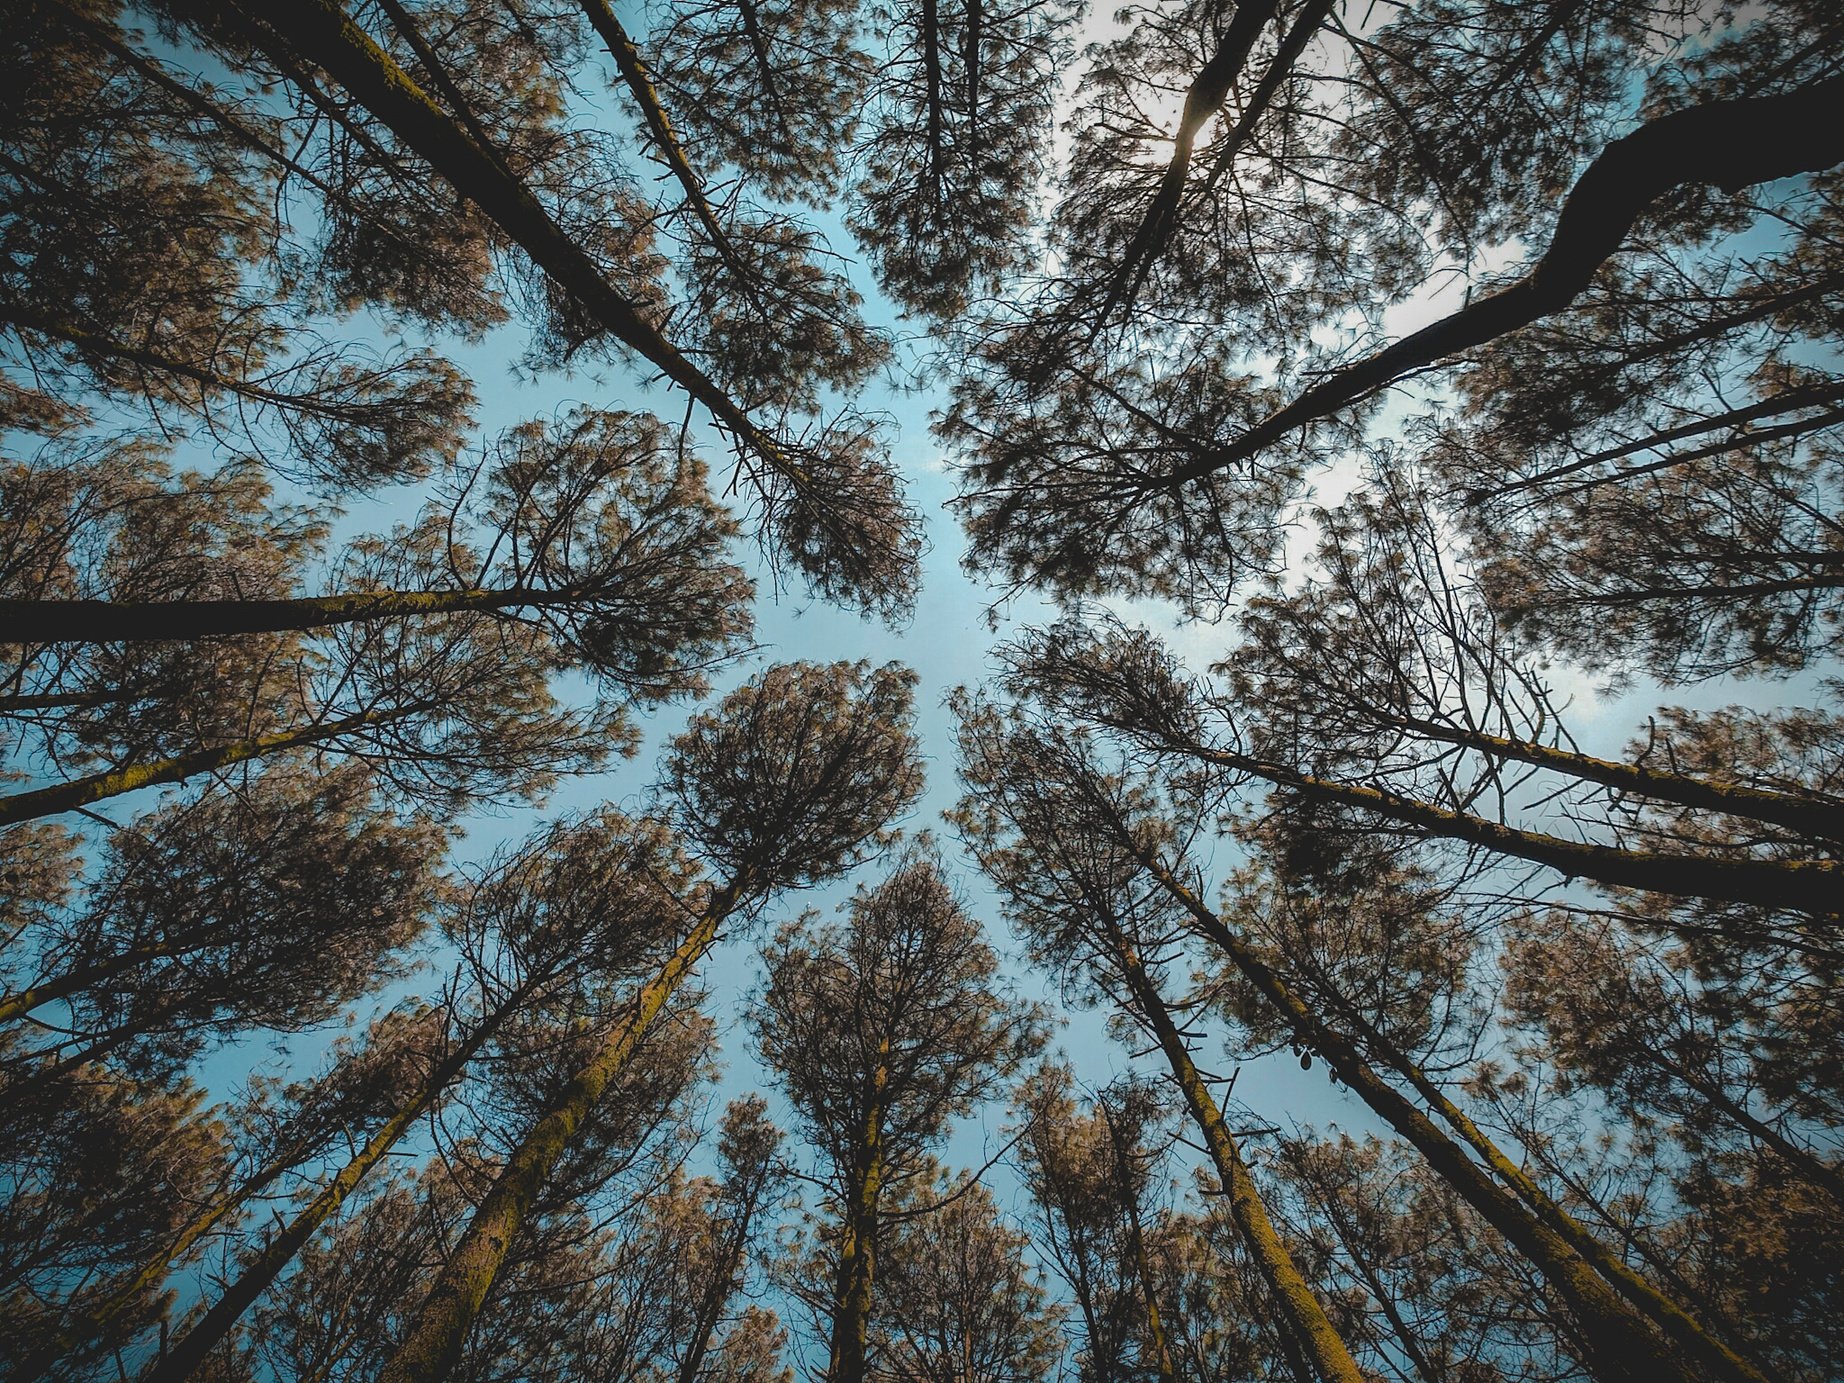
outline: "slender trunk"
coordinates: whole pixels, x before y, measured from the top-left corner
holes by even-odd
[[[863,1383],[877,1251],[877,1215],[883,1175],[883,1123],[882,1092],[888,1074],[880,1067],[873,1079],[873,1093],[862,1134],[862,1140],[847,1190],[846,1222],[834,1290],[831,1337],[825,1383]]]
[[[1670,854],[1586,843],[1510,827],[1496,821],[1404,797],[1385,789],[1335,782],[1230,751],[1193,747],[1189,750],[1204,760],[1298,791],[1307,796],[1364,810],[1450,838],[1549,866],[1567,876],[1676,896],[1692,896],[1835,916],[1844,905],[1844,866],[1828,861],[1791,861]]]
[[[1756,448],[1780,441],[1793,439],[1844,421],[1844,409],[1833,409],[1819,415],[1773,428],[1735,433],[1726,438],[1658,457],[1650,461],[1617,469],[1605,474],[1575,482],[1555,493],[1567,496],[1626,482],[1675,467],[1746,448]]]
[[[1292,74],[1294,68],[1307,46],[1336,8],[1337,0],[1309,0],[1298,13],[1254,91],[1241,108],[1235,125],[1217,146],[1205,185],[1205,195],[1209,195],[1234,164],[1235,159],[1251,138],[1263,117]],[[1163,242],[1152,247],[1155,254],[1163,249]]]
[[[635,999],[630,1017],[614,1026],[596,1055],[566,1084],[505,1163],[409,1325],[400,1345],[383,1367],[378,1383],[437,1383],[453,1373],[469,1331],[548,1178],[615,1077],[621,1072],[658,1015],[714,943],[720,924],[742,895],[741,885],[734,880],[714,894],[703,917]]]
[[[82,351],[133,365],[144,375],[148,372],[166,374],[189,381],[200,388],[202,395],[218,390],[259,403],[284,407],[307,413],[325,415],[337,411],[318,406],[312,394],[297,395],[266,389],[252,381],[221,375],[199,364],[165,354],[149,346],[132,344],[97,334],[76,323],[60,319],[15,301],[0,307],[0,324],[19,332],[27,331],[59,340]]]
[[[268,1242],[199,1322],[164,1350],[142,1374],[138,1383],[180,1383],[191,1376],[317,1231],[342,1206],[372,1167],[377,1165],[437,1101],[528,992],[524,988],[482,1020],[395,1115],[369,1138],[363,1148],[277,1236]]]
[[[28,1094],[42,1089],[59,1081],[85,1065],[97,1061],[124,1046],[156,1023],[158,1018],[147,1022],[136,1022],[110,1029],[105,1036],[98,1037],[79,1049],[49,1063],[39,1065],[20,1081],[5,1088],[4,1097],[8,1103],[17,1103]],[[54,1051],[66,1044],[58,1042],[49,1049]]]
[[[1754,1370],[1691,1313],[1636,1270],[1544,1191],[1540,1184],[1506,1154],[1421,1068],[1355,1014],[1351,1016],[1368,1053],[1402,1076],[1430,1108],[1474,1150],[1493,1174],[1600,1273],[1617,1291],[1699,1359],[1719,1363],[1721,1373],[1736,1379],[1756,1377]]]
[[[279,62],[309,61],[326,71],[445,180],[499,226],[550,277],[583,303],[606,329],[709,410],[728,433],[798,482],[805,478],[786,463],[775,443],[726,392],[666,339],[555,220],[528,186],[509,175],[381,49],[336,0],[299,0],[282,6],[186,0],[175,7],[184,16],[195,17],[208,34],[225,28]]]
[[[1191,917],[1196,931],[1219,948],[1286,1021],[1301,1042],[1321,1054],[1336,1075],[1421,1154],[1478,1213],[1531,1261],[1576,1316],[1595,1365],[1608,1376],[1646,1383],[1656,1379],[1690,1380],[1701,1374],[1730,1383],[1766,1383],[1765,1376],[1706,1333],[1680,1311],[1660,1322],[1672,1339],[1670,1345],[1654,1333],[1648,1321],[1604,1280],[1569,1239],[1502,1189],[1416,1106],[1374,1072],[1351,1041],[1327,1025],[1255,954],[1251,947],[1155,858],[1135,850],[1136,857]]]
[[[182,782],[189,778],[288,749],[322,743],[350,733],[403,719],[432,708],[418,701],[384,711],[370,711],[340,720],[251,738],[154,762],[98,773],[53,786],[0,797],[0,826],[57,814],[146,787]]]
[[[924,178],[936,184],[935,192],[946,175],[944,143],[945,114],[943,110],[943,79],[939,23],[938,0],[921,0],[921,31],[925,94],[925,111],[928,163]]]
[[[1317,1376],[1326,1383],[1363,1383],[1363,1375],[1274,1228],[1258,1190],[1209,1088],[1190,1057],[1188,1047],[1135,951],[1117,931],[1108,938],[1115,958],[1140,1013],[1159,1042],[1195,1124],[1203,1135],[1233,1219],[1257,1267]]]
[[[1797,1173],[1823,1190],[1844,1208],[1844,1177],[1837,1168],[1794,1142],[1721,1089],[1700,1081],[1685,1080],[1686,1085],[1706,1099],[1742,1132],[1765,1145]]]
[[[760,1188],[759,1183],[750,1188],[725,1241],[719,1262],[713,1265],[712,1274],[688,1337],[689,1343],[677,1373],[679,1383],[696,1383],[725,1306],[737,1290]]]
[[[1844,587],[1844,575],[1826,574],[1731,584],[1700,582],[1678,586],[1647,586],[1634,589],[1568,595],[1559,599],[1557,603],[1592,608],[1608,608],[1677,600],[1706,601],[1749,599],[1772,595],[1831,590]],[[1824,558],[1832,561],[1829,553]]]
[[[1321,1194],[1320,1203],[1351,1260],[1355,1272],[1378,1305],[1405,1355],[1423,1383],[1444,1383],[1442,1373],[1428,1357],[1421,1338],[1408,1326],[1387,1284],[1381,1280],[1374,1265],[1362,1250],[1355,1230],[1338,1206],[1337,1192],[1334,1188]]]
[[[1138,1196],[1135,1192],[1126,1165],[1129,1153],[1105,1104],[1102,1111],[1114,1151],[1115,1189],[1128,1219],[1129,1239],[1128,1249],[1140,1284],[1147,1337],[1152,1348],[1155,1373],[1161,1383],[1173,1383],[1176,1376],[1168,1339],[1158,1306],[1158,1294],[1146,1248]]]
[[[965,0],[965,31],[962,49],[962,61],[965,84],[964,106],[967,126],[976,144],[981,144],[979,115],[980,87],[982,76],[983,0]]]
[[[431,81],[447,102],[453,115],[460,121],[479,150],[491,160],[499,171],[509,177],[515,176],[491,136],[481,123],[472,107],[453,81],[445,65],[423,37],[414,19],[397,0],[378,0],[380,7],[393,27],[409,46]]]
[[[67,1323],[39,1353],[22,1362],[10,1378],[10,1383],[36,1383],[58,1360],[82,1342],[104,1336],[112,1323],[166,1277],[174,1263],[181,1261],[200,1240],[288,1170],[292,1163],[278,1161],[263,1168],[232,1195],[227,1195],[197,1215],[164,1248],[109,1291],[103,1303],[83,1313],[82,1319]]]
[[[1516,740],[1405,716],[1396,723],[1423,738],[1476,750],[1484,754],[1534,765],[1649,799],[1781,825],[1799,832],[1844,842],[1844,801],[1807,797],[1600,758],[1529,741]]]
[[[1163,485],[1175,489],[1254,457],[1291,432],[1370,395],[1409,372],[1478,347],[1569,307],[1651,203],[1680,185],[1715,185],[1733,194],[1752,184],[1826,169],[1844,159],[1844,78],[1831,78],[1779,95],[1713,101],[1661,116],[1605,148],[1583,174],[1565,200],[1550,244],[1536,266],[1518,282],[1484,297],[1379,352],[1333,372],[1227,445],[1209,448],[1167,476]]]
[[[499,589],[409,590],[356,591],[322,596],[273,599],[122,602],[99,600],[0,600],[0,643],[106,643],[172,641],[274,632],[302,632],[327,626],[378,619],[559,605],[583,598],[580,589],[538,590],[516,587]]]
[[[12,1023],[45,1004],[65,999],[145,963],[202,949],[215,942],[202,942],[194,946],[167,945],[135,949],[104,961],[72,970],[13,994],[0,997],[0,1024]]]
[[[640,52],[606,0],[578,0],[641,110],[658,151],[680,186],[687,203],[719,255],[734,274],[751,281],[744,285],[752,291],[756,274],[736,250],[715,209],[711,206],[702,182],[687,157]]]
[[[0,697],[0,715],[22,714],[45,710],[83,709],[120,703],[132,699],[137,693],[128,690],[111,689],[104,691],[8,695]]]
[[[1136,294],[1152,261],[1172,238],[1185,191],[1197,137],[1227,101],[1260,34],[1280,9],[1278,0],[1247,0],[1237,5],[1215,51],[1188,86],[1171,156],[1156,190],[1113,273],[1114,286],[1098,317],[1103,324],[1116,308]]]
[[[1844,397],[1844,386],[1795,388],[1752,405],[1657,432],[1646,437],[1601,450],[1523,478],[1500,485],[1469,499],[1472,504],[1535,488],[1626,457],[1640,451],[1657,449],[1672,443],[1726,428],[1742,429],[1756,421],[1799,409],[1830,404]],[[1762,432],[1738,431],[1734,438],[1718,445],[1720,450],[1773,439],[1786,433],[1783,427]],[[1831,409],[1817,418],[1786,426],[1805,431],[1829,424],[1844,415]],[[1710,453],[1701,447],[1660,459],[1667,464],[1678,464]],[[1619,479],[1651,468],[1652,462],[1637,471],[1619,472]]]
[[[780,75],[768,47],[766,36],[763,32],[754,0],[736,0],[738,10],[757,70],[757,75],[767,103],[774,111],[789,153],[794,153],[789,138],[791,128],[786,112],[779,83]]]

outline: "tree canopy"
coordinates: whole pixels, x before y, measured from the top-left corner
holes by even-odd
[[[1136,0],[1117,10],[1054,0],[0,0],[0,1370],[13,1380],[262,1383],[1269,1383],[1828,1383],[1844,1362],[1844,10],[1817,0]]]

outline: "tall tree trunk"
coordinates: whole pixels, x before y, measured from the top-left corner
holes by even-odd
[[[34,1383],[67,1353],[85,1341],[98,1338],[149,1289],[159,1284],[205,1235],[232,1216],[294,1164],[279,1160],[259,1170],[250,1180],[197,1215],[163,1249],[114,1286],[100,1304],[83,1312],[81,1318],[66,1323],[39,1353],[22,1362],[10,1378],[10,1383]]]
[[[928,162],[925,178],[934,184],[931,192],[938,196],[946,176],[945,139],[946,114],[943,105],[943,78],[942,51],[938,0],[920,0],[921,8],[920,23],[925,94],[924,100]]]
[[[1113,957],[1139,1011],[1157,1039],[1194,1122],[1203,1135],[1233,1219],[1297,1343],[1304,1350],[1315,1373],[1326,1383],[1364,1383],[1364,1377],[1274,1228],[1258,1190],[1210,1090],[1192,1060],[1187,1045],[1135,950],[1120,933],[1111,931],[1109,941]]]
[[[273,632],[302,632],[334,625],[395,617],[418,617],[467,611],[494,612],[512,608],[537,608],[566,604],[581,597],[578,590],[470,589],[416,591],[392,590],[360,591],[322,596],[272,599],[123,602],[100,600],[0,600],[0,643],[103,643],[173,641]]]
[[[1700,1332],[1714,1349],[1728,1350],[1690,1311],[1651,1283],[1544,1191],[1540,1184],[1509,1156],[1413,1061],[1354,1014],[1350,1016],[1368,1052],[1405,1079],[1423,1100],[1474,1150],[1498,1178],[1566,1239],[1619,1291],[1668,1331]],[[1727,1100],[1700,1090],[1748,1131],[1756,1134],[1844,1205],[1844,1189],[1840,1189],[1835,1169],[1827,1176],[1827,1166]]]
[[[382,711],[368,711],[344,719],[251,738],[158,761],[102,772],[49,787],[0,797],[0,826],[62,813],[94,802],[147,787],[180,782],[188,778],[292,748],[321,743],[361,730],[403,719],[433,708],[431,703],[415,702]]]
[[[529,986],[523,986],[476,1025],[464,1041],[439,1064],[415,1093],[290,1223],[263,1247],[197,1324],[165,1348],[143,1372],[138,1383],[178,1383],[190,1377],[326,1221],[336,1213],[367,1174],[432,1107],[529,992]]]
[[[100,691],[9,695],[0,696],[0,715],[22,714],[45,710],[83,709],[119,703],[130,699],[137,693],[119,688]],[[0,624],[0,633],[7,627]]]
[[[1844,411],[1829,409],[1814,418],[1763,431],[1755,431],[1747,425],[1782,413],[1834,403],[1844,396],[1844,385],[1794,387],[1754,404],[1670,428],[1596,452],[1469,496],[1469,503],[1475,504],[1551,483],[1646,450],[1658,450],[1671,443],[1727,428],[1734,429],[1732,437],[1722,442],[1675,453],[1614,476],[1596,477],[1575,488],[1586,488],[1613,479],[1621,479],[1742,446],[1777,440],[1829,425],[1844,418]]]
[[[1231,751],[1189,745],[1186,749],[1205,761],[1251,775],[1316,800],[1357,808],[1445,837],[1549,866],[1569,877],[1583,877],[1607,884],[1676,896],[1698,897],[1835,916],[1844,911],[1844,867],[1833,861],[1726,858],[1634,850],[1581,842],[1512,827],[1483,817],[1444,808],[1376,787],[1336,782]]]
[[[1649,799],[1781,825],[1801,833],[1844,842],[1844,801],[1817,796],[1809,797],[1605,759],[1529,741],[1512,739],[1405,716],[1394,724],[1422,738],[1471,749],[1489,756],[1530,764]]]
[[[1739,1130],[1767,1147],[1798,1174],[1819,1187],[1844,1209],[1844,1176],[1839,1169],[1793,1141],[1720,1088],[1713,1088],[1702,1082],[1686,1080],[1687,1085],[1701,1095]]]
[[[404,1338],[379,1375],[379,1383],[436,1383],[450,1376],[458,1361],[468,1332],[548,1178],[615,1077],[621,1072],[658,1015],[714,943],[720,925],[742,895],[742,885],[733,880],[714,894],[702,918],[635,998],[631,1015],[613,1027],[596,1055],[566,1084],[505,1163],[409,1325]]]
[[[668,341],[555,220],[527,185],[510,176],[380,48],[336,0],[298,0],[282,5],[253,5],[244,0],[184,0],[174,7],[185,17],[195,17],[207,33],[225,29],[289,68],[302,58],[321,67],[462,195],[472,201],[548,275],[582,302],[606,329],[708,409],[724,428],[776,467],[787,465],[773,439],[713,380]],[[804,483],[804,476],[789,467],[790,478]]]
[[[71,997],[101,982],[151,961],[189,953],[215,943],[207,941],[194,946],[160,946],[139,948],[98,963],[77,968],[13,994],[0,997],[0,1025],[14,1022],[42,1005]]]
[[[883,1123],[883,1092],[888,1073],[881,1065],[872,1078],[873,1089],[856,1158],[850,1171],[846,1192],[845,1225],[835,1283],[826,1383],[863,1383],[876,1263],[878,1231],[878,1210],[884,1172]],[[887,1054],[890,1045],[886,1039],[882,1049]]]
[[[1351,1041],[1326,1024],[1254,953],[1253,949],[1156,858],[1135,850],[1136,857],[1192,918],[1197,933],[1214,943],[1287,1022],[1300,1042],[1318,1052],[1345,1084],[1419,1152],[1468,1204],[1531,1261],[1577,1317],[1594,1366],[1608,1376],[1648,1383],[1658,1379],[1690,1380],[1700,1375],[1730,1383],[1767,1383],[1766,1377],[1676,1307],[1659,1308],[1662,1294],[1648,1292],[1670,1344],[1596,1270],[1572,1240],[1501,1188],[1418,1108],[1375,1073]]]
[[[1124,1144],[1110,1112],[1103,1104],[1102,1113],[1114,1152],[1115,1190],[1128,1219],[1129,1239],[1128,1249],[1140,1284],[1147,1337],[1152,1349],[1155,1374],[1161,1383],[1175,1383],[1175,1371],[1169,1343],[1158,1304],[1158,1293],[1146,1247],[1138,1196],[1125,1169],[1129,1151]]]
[[[1422,1340],[1407,1324],[1387,1284],[1381,1280],[1376,1269],[1363,1252],[1354,1228],[1338,1206],[1336,1187],[1322,1193],[1321,1205],[1351,1260],[1355,1272],[1378,1305],[1404,1354],[1423,1383],[1444,1383],[1444,1374],[1428,1356]]]
[[[1113,284],[1096,320],[1103,326],[1115,310],[1136,293],[1154,259],[1169,242],[1175,230],[1198,135],[1223,106],[1239,78],[1260,33],[1279,11],[1279,0],[1246,0],[1238,3],[1216,49],[1188,87],[1174,140],[1174,149],[1155,192],[1112,274]]]
[[[770,52],[754,0],[736,0],[736,5],[751,51],[761,89],[768,104],[774,111],[781,128],[783,140],[787,140],[791,129],[780,86],[780,73]],[[792,153],[791,142],[787,150]]]
[[[581,7],[602,40],[641,111],[658,152],[680,186],[689,207],[707,235],[712,246],[732,272],[744,280],[744,287],[753,293],[757,276],[736,250],[699,177],[687,157],[640,52],[606,0],[579,0]]]

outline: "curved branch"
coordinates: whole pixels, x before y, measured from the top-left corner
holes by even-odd
[[[1844,77],[1836,77],[1776,96],[1718,101],[1661,116],[1608,146],[1589,166],[1565,200],[1548,250],[1524,278],[1363,359],[1327,375],[1280,410],[1224,446],[1210,449],[1166,477],[1162,485],[1173,489],[1248,460],[1293,431],[1372,394],[1412,372],[1513,332],[1569,307],[1651,204],[1680,185],[1713,185],[1732,195],[1750,185],[1826,169],[1844,160]]]

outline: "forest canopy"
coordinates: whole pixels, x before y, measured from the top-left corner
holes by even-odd
[[[1844,1370],[1844,8],[1818,0],[1144,0],[1113,12],[1038,0],[0,0],[0,1375],[20,1383],[1269,1383],[1829,1383]]]

